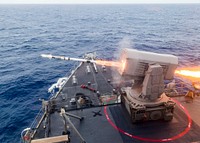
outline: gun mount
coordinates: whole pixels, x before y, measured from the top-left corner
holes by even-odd
[[[176,56],[165,54],[159,54],[148,52],[140,51],[132,49],[124,49],[121,53],[120,59],[123,63],[123,67],[118,71],[122,76],[127,79],[134,79],[134,84],[130,87],[122,87],[121,91],[122,93],[122,102],[129,113],[133,122],[145,120],[154,120],[163,119],[167,121],[172,120],[173,116],[173,112],[175,104],[164,92],[164,80],[172,80],[174,75],[175,70],[178,64],[178,59]]]

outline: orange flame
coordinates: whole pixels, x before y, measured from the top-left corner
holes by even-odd
[[[195,89],[200,90],[200,67],[194,67],[192,68],[183,69],[179,70],[176,70],[175,73],[176,74],[183,76],[185,77],[183,78],[189,79],[192,83],[192,85]]]
[[[122,62],[122,66],[121,71],[123,72],[125,69],[126,63],[126,59],[125,62],[123,59]]]
[[[121,66],[120,63],[121,62],[111,61],[97,60],[95,61],[96,63],[97,64],[106,66],[119,67]]]
[[[200,90],[200,67],[194,67],[192,68],[188,68],[177,70],[175,72],[176,74],[184,76],[184,78],[189,79],[192,83],[192,85],[195,89]]]
[[[108,61],[100,60],[96,60],[95,63],[103,66],[109,66],[116,67],[118,70],[123,72],[125,68],[126,64],[126,61],[121,60],[123,61],[119,62],[121,61]]]
[[[196,71],[186,70],[176,70],[175,73],[181,75],[189,77],[198,78],[200,78],[200,71]]]

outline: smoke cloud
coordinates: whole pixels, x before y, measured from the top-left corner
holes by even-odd
[[[133,49],[133,45],[134,47],[133,43],[129,37],[124,37],[120,42],[119,40],[118,46],[114,54],[114,58],[118,60],[117,61],[120,63],[121,62],[120,59],[120,54],[122,50],[122,49],[127,48]],[[112,72],[113,70],[112,75],[113,81],[120,82],[122,81],[122,76],[117,72],[113,69]]]
[[[116,52],[114,53],[114,57],[117,59],[119,59],[121,50],[124,48],[133,48],[133,43],[129,37],[124,37],[118,44],[118,46]]]

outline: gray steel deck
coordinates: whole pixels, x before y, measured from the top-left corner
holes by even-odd
[[[182,132],[187,128],[188,124],[188,119],[186,115],[180,107],[176,106],[173,120],[171,122],[157,121],[151,121],[134,124],[132,124],[129,116],[123,105],[119,104],[106,106],[107,110],[105,110],[105,107],[97,107],[102,104],[96,93],[80,87],[83,84],[87,85],[88,82],[91,82],[91,87],[99,91],[101,95],[105,95],[107,96],[112,95],[113,87],[117,88],[111,82],[115,82],[112,76],[113,73],[116,74],[115,69],[107,68],[106,72],[103,72],[101,66],[97,66],[98,68],[98,73],[95,73],[91,63],[82,63],[81,66],[72,74],[77,77],[78,83],[77,85],[72,85],[72,76],[68,81],[63,88],[56,98],[51,100],[51,106],[52,110],[49,114],[49,121],[48,128],[44,129],[43,124],[44,120],[39,127],[33,139],[41,138],[45,138],[45,131],[47,136],[51,137],[52,136],[62,135],[63,131],[65,130],[64,126],[63,117],[59,115],[61,107],[64,107],[68,112],[85,118],[83,121],[80,121],[71,117],[70,119],[78,130],[87,143],[126,143],[157,142],[187,143],[200,141],[200,114],[199,110],[200,106],[200,97],[196,97],[195,99],[188,99],[184,97],[175,97],[184,107],[186,107],[193,120],[191,128],[184,136],[180,137]],[[77,93],[82,93],[88,96],[92,101],[92,106],[88,107],[84,107],[84,109],[80,109],[74,110],[78,107],[69,107],[71,98],[75,97]],[[70,133],[71,143],[77,143],[81,141],[69,124],[69,129]],[[102,116],[94,116],[93,111],[101,111]],[[88,74],[86,71],[86,65],[90,65],[91,73]],[[172,139],[171,141],[161,140],[163,139]],[[115,128],[110,124],[114,123]],[[108,82],[108,79],[110,79],[111,83]],[[109,116],[110,120],[107,120]]]

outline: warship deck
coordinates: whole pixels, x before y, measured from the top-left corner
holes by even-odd
[[[107,67],[106,70],[99,66],[97,66],[98,73],[96,73],[92,63],[81,63],[69,78],[67,82],[54,98],[50,99],[49,111],[48,116],[45,116],[40,122],[31,140],[48,137],[59,136],[66,132],[66,127],[63,118],[60,114],[61,108],[64,108],[67,113],[73,114],[85,118],[81,121],[73,117],[69,117],[71,121],[79,132],[86,143],[131,143],[154,142],[188,143],[195,142],[200,142],[200,114],[199,110],[200,104],[200,97],[195,97],[194,99],[186,98],[183,96],[173,98],[176,103],[173,120],[169,122],[166,122],[162,120],[156,121],[149,121],[133,124],[128,113],[125,108],[120,102],[119,97],[113,93],[113,88],[118,88],[116,83],[120,81],[125,85],[130,83],[123,82],[123,79],[112,79],[119,76],[111,76],[116,73],[116,69]],[[84,95],[92,102],[86,106],[71,105],[72,98],[76,98],[80,95]],[[70,143],[75,143],[82,142],[80,138],[68,122],[67,125],[67,130],[70,131]],[[81,88],[81,85],[86,85],[96,90],[92,91],[85,88]],[[73,74],[77,78],[77,83],[73,85]],[[87,66],[89,66],[91,73],[87,72]],[[105,104],[101,99],[106,97]]]

